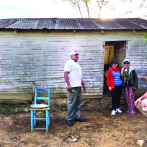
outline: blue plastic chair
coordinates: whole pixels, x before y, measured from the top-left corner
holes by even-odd
[[[48,102],[48,107],[44,108],[32,108],[31,111],[31,131],[35,130],[46,129],[47,132],[50,124],[50,88],[46,90],[42,89],[35,88],[35,94],[34,103],[36,106],[36,103],[38,107],[39,105],[39,103],[38,105],[37,102],[39,100],[47,100]],[[46,128],[34,128],[36,125],[36,121],[46,121]],[[36,118],[36,113],[39,111],[45,111],[46,113],[46,118]],[[38,97],[38,92],[48,92],[48,97]],[[40,107],[41,105],[40,103],[40,105]]]

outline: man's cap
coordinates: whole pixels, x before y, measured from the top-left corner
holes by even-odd
[[[129,59],[124,59],[124,62],[123,60],[122,64],[126,62],[129,62],[130,63]]]
[[[77,50],[72,50],[70,55],[72,55],[79,54]]]
[[[118,63],[114,60],[114,61],[111,62],[111,65],[116,64]]]

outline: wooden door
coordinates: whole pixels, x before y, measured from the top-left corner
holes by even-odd
[[[104,64],[107,65],[112,63],[110,62],[114,60],[114,46],[105,46],[105,53]]]

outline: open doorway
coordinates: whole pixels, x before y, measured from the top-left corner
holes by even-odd
[[[108,89],[107,84],[106,77],[108,69],[109,70],[111,63],[111,61],[116,60],[118,64],[118,67],[121,68],[122,66],[122,62],[126,57],[126,41],[109,41],[105,42],[105,51],[104,66],[104,79],[103,94],[106,95],[110,95],[110,93]]]

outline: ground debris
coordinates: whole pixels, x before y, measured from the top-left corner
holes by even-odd
[[[9,109],[6,109],[6,114],[1,111],[0,120],[0,147],[17,147],[15,146],[22,147],[140,147],[136,140],[144,140],[144,143],[142,147],[146,147],[147,143],[147,136],[146,131],[147,133],[147,127],[146,118],[138,110],[135,115],[131,115],[126,113],[127,107],[123,106],[124,110],[122,114],[118,114],[114,117],[110,116],[112,110],[94,111],[82,111],[81,114],[83,118],[86,118],[86,123],[74,122],[74,125],[70,128],[65,122],[66,111],[51,111],[51,123],[49,127],[49,131],[47,133],[45,130],[39,131],[35,131],[31,132],[30,112],[24,114],[24,108],[28,108],[26,105],[22,110],[22,105],[18,106],[18,105],[9,111]],[[45,122],[38,122],[37,127],[45,127]],[[15,108],[19,108],[18,113],[14,112]],[[45,116],[42,112],[39,116]],[[11,108],[10,106],[5,108]]]
[[[137,140],[137,144],[141,147],[143,147],[143,146],[145,142],[144,140]]]
[[[17,138],[13,136],[14,137],[11,137],[12,140],[17,141]]]
[[[72,136],[74,135],[70,135],[66,137],[65,136],[64,141],[69,142],[77,142],[78,141],[80,137],[76,135]]]
[[[24,108],[25,113],[26,112],[29,112],[29,108]]]

